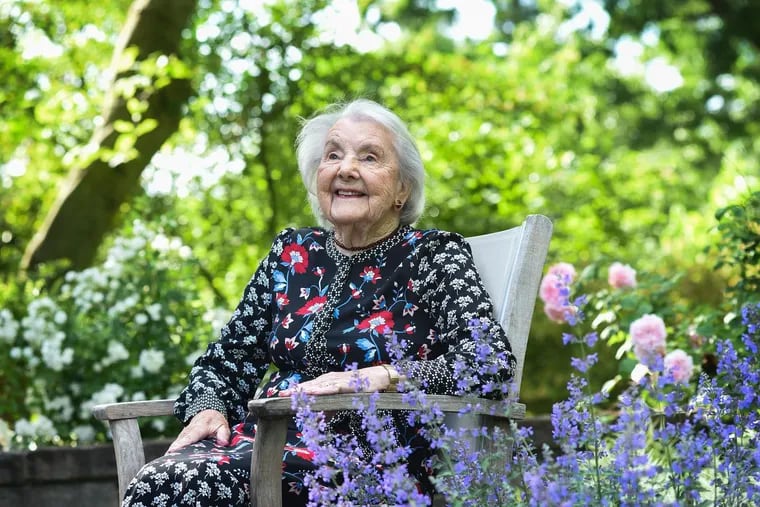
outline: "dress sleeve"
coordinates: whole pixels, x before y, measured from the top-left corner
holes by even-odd
[[[246,414],[246,402],[252,398],[269,365],[269,357],[266,338],[271,328],[271,308],[272,296],[271,287],[272,273],[282,250],[282,240],[291,230],[286,230],[277,237],[267,257],[262,260],[246,287],[241,299],[228,323],[222,327],[219,339],[208,346],[204,354],[196,360],[191,370],[188,384],[175,402],[174,413],[186,425],[195,414],[207,409],[217,410],[230,420],[243,420]]]
[[[421,299],[426,301],[440,338],[447,347],[447,352],[429,361],[411,361],[402,367],[411,379],[420,384],[429,394],[460,394],[467,391],[490,397],[500,397],[504,394],[499,387],[507,385],[514,374],[516,361],[504,330],[493,315],[493,305],[475,266],[470,248],[463,237],[457,234],[441,232],[436,238],[431,239],[429,253],[420,264],[419,278]]]

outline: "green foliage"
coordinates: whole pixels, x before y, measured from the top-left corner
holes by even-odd
[[[300,121],[332,102],[364,96],[382,101],[407,120],[426,162],[428,208],[420,223],[473,235],[517,225],[527,213],[544,213],[556,223],[549,260],[560,259],[598,271],[587,273],[589,283],[611,259],[632,264],[650,279],[672,282],[672,273],[684,273],[668,294],[652,294],[654,307],[682,313],[671,325],[681,339],[692,323],[703,336],[719,335],[725,324],[709,308],[724,308],[717,288],[734,284],[737,301],[757,295],[757,199],[721,212],[719,227],[723,236],[717,248],[709,249],[714,212],[758,185],[760,68],[752,2],[726,2],[724,11],[709,2],[605,1],[611,19],[607,31],[596,37],[592,23],[573,31],[565,28],[579,14],[578,7],[555,2],[524,3],[495,0],[494,30],[484,40],[452,40],[444,33],[457,14],[428,1],[358,2],[361,28],[374,36],[396,27],[399,34],[366,51],[339,42],[317,21],[329,0],[294,2],[199,2],[193,26],[184,33],[190,57],[183,66],[172,60],[148,59],[118,84],[126,97],[145,76],[190,76],[195,90],[179,128],[144,172],[144,193],[122,207],[122,220],[111,236],[125,237],[136,218],[193,247],[195,282],[209,294],[186,303],[231,308],[275,233],[286,226],[313,223],[295,162],[293,143]],[[138,96],[128,99],[134,122],[116,125],[123,139],[113,153],[88,153],[86,148],[109,91],[102,88],[117,36],[130,2],[37,2],[14,0],[0,5],[0,114],[0,281],[3,291],[2,307],[20,319],[32,299],[56,293],[52,266],[32,281],[16,273],[21,254],[53,202],[65,172],[88,156],[134,157],[134,139],[156,125],[140,117],[144,104]],[[537,311],[525,372],[553,371],[523,383],[523,396],[531,409],[544,410],[562,393],[566,369],[564,355],[544,353],[557,347],[557,328]],[[28,390],[15,361],[0,373],[0,399],[7,399],[15,418],[30,415],[18,393]],[[645,67],[658,58],[677,67],[683,82],[669,91],[657,91],[645,80]],[[621,71],[615,52],[618,43],[639,44],[638,67]],[[634,316],[644,298],[631,301],[609,293],[602,298],[604,306]],[[50,41],[49,52],[27,52],[32,35]],[[607,326],[611,337],[629,324],[621,315]],[[102,328],[126,339],[126,328]],[[698,309],[689,320],[679,305]],[[740,263],[748,273],[736,274],[729,265]],[[716,275],[711,269],[717,258],[725,265]]]
[[[3,418],[16,430],[13,439],[0,438],[3,447],[52,443],[86,442],[105,439],[107,427],[93,420],[90,410],[94,404],[176,396],[185,383],[190,366],[220,325],[218,314],[211,310],[209,292],[190,248],[177,239],[136,222],[130,225],[128,236],[114,239],[102,264],[80,271],[68,271],[62,280],[43,285],[43,279],[28,279],[24,285],[11,286],[12,291],[0,304],[5,307],[0,313],[0,385],[3,392]],[[166,421],[158,420],[146,433],[163,432]]]
[[[760,296],[760,192],[754,192],[746,198],[743,202],[725,207],[717,211],[716,216],[719,223],[717,228],[720,235],[720,239],[715,247],[718,259],[715,269],[727,269],[730,274],[728,292],[737,303],[757,301]],[[741,306],[735,305],[736,311]]]

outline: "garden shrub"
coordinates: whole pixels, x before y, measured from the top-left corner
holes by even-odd
[[[210,310],[212,300],[189,247],[157,230],[150,230],[137,220],[129,229],[128,234],[113,241],[102,263],[80,271],[69,271],[57,282],[44,289],[40,280],[29,279],[26,284],[0,312],[0,369],[3,373],[0,392],[2,448],[86,442],[106,439],[106,426],[93,419],[90,409],[98,403],[174,397],[184,385],[192,362],[215,336],[220,325],[219,316],[227,313]],[[173,418],[147,420],[146,436],[176,433],[178,425]]]

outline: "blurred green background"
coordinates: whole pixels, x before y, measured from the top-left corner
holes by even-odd
[[[426,161],[428,206],[419,224],[475,235],[515,226],[529,213],[543,213],[556,224],[548,262],[567,261],[579,267],[619,261],[667,278],[679,272],[678,299],[695,304],[715,304],[733,273],[715,269],[716,210],[741,200],[759,187],[760,131],[760,3],[743,1],[575,0],[387,0],[276,0],[48,1],[1,0],[0,9],[0,307],[6,311],[1,332],[0,412],[7,425],[56,410],[55,397],[86,400],[105,382],[121,382],[108,364],[84,380],[80,371],[114,339],[126,346],[124,377],[139,386],[133,366],[143,348],[196,350],[215,335],[208,311],[229,312],[274,235],[285,226],[313,224],[295,162],[293,143],[300,121],[333,102],[364,96],[384,103],[407,121]],[[175,314],[166,325],[135,329],[132,315],[85,310],[73,298],[65,273],[105,265],[119,247],[118,238],[134,236],[136,224],[181,242],[180,256],[131,264],[108,282],[112,301],[118,301],[121,284],[132,284],[143,305],[159,304],[163,315]],[[570,367],[560,339],[563,328],[545,318],[538,302],[521,393],[530,410],[541,414],[562,396]],[[27,335],[30,302],[49,295],[68,316],[60,348],[75,350],[60,379],[31,360],[42,346]],[[173,392],[182,381],[181,373],[165,371],[168,383],[142,395],[155,396]]]

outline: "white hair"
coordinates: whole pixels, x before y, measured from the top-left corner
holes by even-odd
[[[408,225],[417,221],[421,215],[424,207],[424,186],[425,170],[420,154],[415,142],[403,121],[394,113],[376,102],[366,99],[358,99],[346,104],[339,103],[328,106],[323,112],[305,121],[296,139],[296,144],[298,167],[307,190],[311,206],[315,216],[323,226],[328,224],[318,204],[316,181],[317,170],[321,161],[328,132],[339,119],[348,118],[370,120],[383,126],[392,134],[393,144],[399,163],[400,180],[410,191],[409,196],[401,211],[400,220],[401,225]]]

